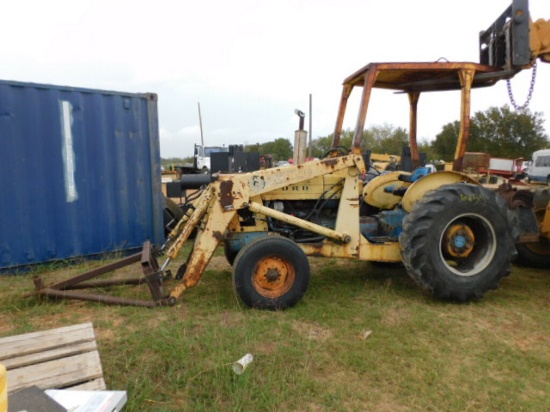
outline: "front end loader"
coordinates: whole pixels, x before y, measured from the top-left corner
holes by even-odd
[[[331,150],[320,160],[240,174],[218,174],[211,183],[203,186],[195,199],[184,207],[185,214],[171,232],[162,250],[167,258],[162,265],[150,261],[150,252],[144,264],[155,306],[175,304],[186,291],[198,283],[216,249],[223,245],[228,262],[233,266],[233,288],[248,306],[261,309],[286,309],[298,303],[308,288],[310,277],[309,256],[352,259],[391,263],[402,263],[416,283],[439,299],[463,302],[480,298],[489,290],[496,289],[501,279],[510,273],[511,263],[516,254],[515,242],[529,241],[517,222],[522,216],[510,208],[504,198],[461,172],[469,134],[471,90],[475,88],[489,87],[533,64],[537,57],[531,51],[529,37],[515,40],[529,21],[526,0],[515,0],[505,14],[527,16],[527,23],[521,19],[498,18],[510,23],[490,26],[498,31],[482,39],[482,63],[446,62],[370,63],[344,80]],[[363,133],[372,91],[376,88],[395,91],[408,97],[410,112],[410,150],[411,170],[380,171],[372,167],[368,151],[362,151]],[[417,146],[417,106],[421,93],[455,91],[460,97],[460,132],[452,171],[431,172],[422,165]],[[340,147],[340,140],[349,97],[355,89],[360,90],[361,100],[351,149]],[[177,271],[177,284],[165,295],[161,286],[170,265],[189,241],[193,244],[185,262]],[[519,209],[533,223],[528,204]],[[498,40],[504,35],[514,40],[501,46]],[[42,284],[36,293],[48,295]],[[503,53],[522,59],[501,58]]]

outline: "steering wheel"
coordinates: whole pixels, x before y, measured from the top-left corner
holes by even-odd
[[[335,146],[327,151],[322,157],[322,158],[331,157],[344,156],[350,153],[349,149],[343,146]]]

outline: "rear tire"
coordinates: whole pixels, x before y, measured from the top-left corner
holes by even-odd
[[[550,268],[550,245],[546,239],[538,243],[520,244],[517,245],[518,257],[518,262],[525,266],[546,269]]]
[[[279,236],[268,236],[256,239],[242,248],[235,259],[233,273],[233,284],[236,292],[247,305],[253,308],[275,310],[284,309],[294,306],[302,297],[308,288],[310,277],[310,269],[307,257],[301,248],[289,239]]]
[[[527,266],[546,269],[550,268],[550,242],[544,238],[540,238],[539,242],[535,243],[521,243],[516,245],[518,253],[518,263]],[[544,209],[537,209],[535,213],[538,223],[542,224],[546,211],[545,207]]]
[[[409,275],[423,288],[431,291],[436,298],[463,302],[482,297],[487,290],[497,289],[500,279],[510,274],[511,260],[515,254],[513,230],[505,202],[494,193],[480,186],[470,184],[458,183],[443,186],[426,194],[423,199],[416,203],[410,213],[403,221],[403,231],[400,237],[403,261]]]

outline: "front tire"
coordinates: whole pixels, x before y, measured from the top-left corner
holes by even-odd
[[[234,262],[233,277],[233,284],[236,292],[239,296],[248,306],[259,309],[266,309],[273,310],[284,309],[294,306],[302,297],[308,288],[310,277],[310,269],[307,257],[301,248],[291,240],[280,236],[268,236],[253,240],[241,249]]]
[[[500,279],[510,274],[511,260],[515,253],[514,238],[506,204],[498,195],[478,185],[459,183],[443,186],[427,194],[415,204],[411,212],[403,221],[403,231],[400,237],[403,261],[409,275],[422,287],[431,291],[436,298],[463,302],[482,297],[487,290],[497,289]]]

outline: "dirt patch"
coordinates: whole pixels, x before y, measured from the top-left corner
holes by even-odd
[[[407,321],[411,319],[411,315],[409,310],[405,308],[391,308],[386,310],[382,318],[381,323],[386,326],[391,327],[395,327],[407,322]]]
[[[324,342],[332,336],[332,332],[330,329],[322,327],[313,323],[300,321],[294,321],[292,325],[293,330],[299,333],[306,338],[311,339],[317,341]]]
[[[213,256],[210,261],[206,269],[209,270],[218,270],[216,271],[226,270],[231,271],[232,269],[231,265],[229,265],[229,264],[224,256]]]

